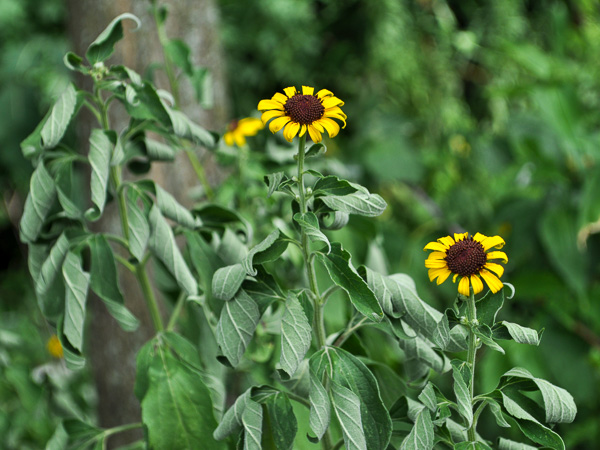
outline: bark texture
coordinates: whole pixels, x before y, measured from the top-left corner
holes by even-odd
[[[135,379],[135,357],[138,349],[154,335],[152,323],[136,278],[126,270],[120,270],[120,284],[128,307],[142,322],[140,329],[132,333],[123,332],[98,299],[91,299],[92,318],[88,327],[89,353],[98,395],[98,412],[100,425],[106,428],[141,421],[141,409],[133,391]],[[219,13],[214,0],[166,0],[158,3],[168,6],[167,35],[171,38],[178,38],[187,43],[191,49],[193,62],[210,70],[213,82],[213,109],[203,110],[196,102],[192,86],[185,80],[180,83],[181,109],[195,121],[209,130],[222,130],[226,124],[227,112],[223,58],[218,38]],[[164,61],[149,2],[137,0],[69,0],[69,33],[75,53],[83,56],[88,46],[115,17],[125,12],[132,13],[141,19],[142,26],[133,33],[133,21],[124,21],[125,38],[117,44],[115,53],[106,64],[124,64],[142,74],[149,64]],[[189,193],[199,182],[185,154],[180,153],[175,163],[155,164],[149,176],[172,194],[186,207],[194,203]],[[98,230],[122,234],[116,205],[113,201],[106,209],[105,215],[98,225]],[[78,132],[83,152],[87,151],[90,128],[98,126],[90,114],[81,114]],[[199,148],[198,155],[205,168],[207,176],[212,185],[219,183],[220,175],[210,155]],[[122,109],[112,108],[110,117],[111,127],[119,132],[126,126],[127,118]],[[141,430],[115,436],[110,442],[111,448],[141,437]],[[156,87],[169,90],[166,75],[157,71]],[[83,86],[90,81],[79,79],[78,85]]]

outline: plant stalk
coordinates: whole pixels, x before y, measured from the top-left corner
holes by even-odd
[[[474,294],[472,288],[470,295],[467,301],[467,318],[469,322],[469,342],[467,360],[470,369],[471,379],[469,386],[469,392],[470,402],[473,406],[474,392],[475,368],[477,346],[477,338],[473,329],[476,316],[476,308]],[[475,419],[467,431],[469,442],[476,442],[476,422]]]

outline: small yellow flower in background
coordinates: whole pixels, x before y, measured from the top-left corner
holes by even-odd
[[[258,110],[262,112],[262,120],[264,124],[270,121],[269,128],[272,133],[276,133],[284,127],[283,136],[290,143],[297,134],[301,137],[307,132],[314,143],[321,142],[322,138],[321,133],[327,132],[332,139],[339,133],[340,127],[333,119],[343,122],[343,129],[346,125],[347,116],[343,112],[340,107],[344,105],[343,101],[333,95],[331,91],[322,88],[315,96],[313,87],[303,86],[300,94],[295,87],[288,87],[284,89],[285,95],[277,92],[271,99],[261,100],[258,105]]]
[[[47,344],[47,349],[52,357],[60,359],[64,357],[63,349],[61,344],[57,336],[56,335],[52,335],[48,341]]]
[[[508,263],[507,255],[500,251],[487,251],[493,248],[502,248],[505,243],[503,239],[499,236],[488,237],[480,233],[471,236],[467,233],[459,234],[455,233],[454,238],[447,236],[427,244],[423,250],[433,250],[425,262],[425,266],[429,269],[428,273],[430,281],[437,279],[437,285],[442,284],[450,275],[454,273],[453,282],[460,276],[458,292],[465,296],[470,296],[470,287],[472,286],[474,294],[480,293],[483,289],[482,277],[493,293],[500,291],[504,285],[499,278],[503,275],[504,269],[500,264],[490,261],[499,260],[504,264]]]
[[[246,136],[255,136],[260,130],[264,128],[264,125],[260,119],[254,118],[245,118],[238,121],[234,121],[230,123],[223,138],[227,146],[232,146],[235,144],[239,147],[246,145]]]

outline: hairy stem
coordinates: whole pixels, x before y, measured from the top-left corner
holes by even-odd
[[[474,393],[475,369],[477,346],[477,338],[473,329],[476,318],[476,308],[474,294],[472,290],[467,302],[467,318],[469,322],[469,344],[468,349],[467,362],[470,368],[471,377],[469,388],[470,403],[473,405]],[[472,424],[467,431],[469,442],[476,442],[476,421],[473,420]]]

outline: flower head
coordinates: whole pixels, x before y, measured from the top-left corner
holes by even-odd
[[[52,335],[46,344],[48,352],[55,358],[59,359],[63,358],[64,354],[62,346],[59,339],[56,335]]]
[[[284,128],[283,135],[286,140],[291,142],[296,135],[302,136],[308,131],[309,135],[313,142],[317,143],[322,140],[321,133],[327,132],[330,138],[336,137],[341,127],[334,119],[341,121],[345,128],[347,117],[340,108],[345,103],[334,96],[330,90],[322,89],[314,95],[314,88],[302,85],[302,93],[299,93],[295,87],[288,87],[284,89],[285,94],[277,93],[270,99],[261,100],[258,105],[258,109],[262,112],[262,120],[265,124],[271,120],[269,128],[273,134]]]
[[[264,128],[264,125],[260,119],[254,118],[244,118],[244,119],[232,121],[229,125],[226,132],[223,137],[226,145],[231,146],[236,145],[240,148],[246,144],[246,137],[256,135],[260,130]]]
[[[423,250],[432,250],[424,264],[429,270],[428,274],[430,281],[437,279],[437,285],[442,284],[450,275],[454,273],[453,282],[460,276],[458,292],[465,296],[470,296],[470,287],[472,286],[474,294],[480,293],[483,289],[482,277],[487,284],[491,291],[495,293],[502,289],[503,285],[499,278],[503,275],[504,269],[501,265],[491,261],[498,260],[505,264],[508,260],[506,253],[499,251],[488,251],[493,248],[502,248],[505,242],[500,236],[488,237],[477,232],[473,237],[467,233],[459,234],[455,233],[454,238],[447,236],[427,244]]]

